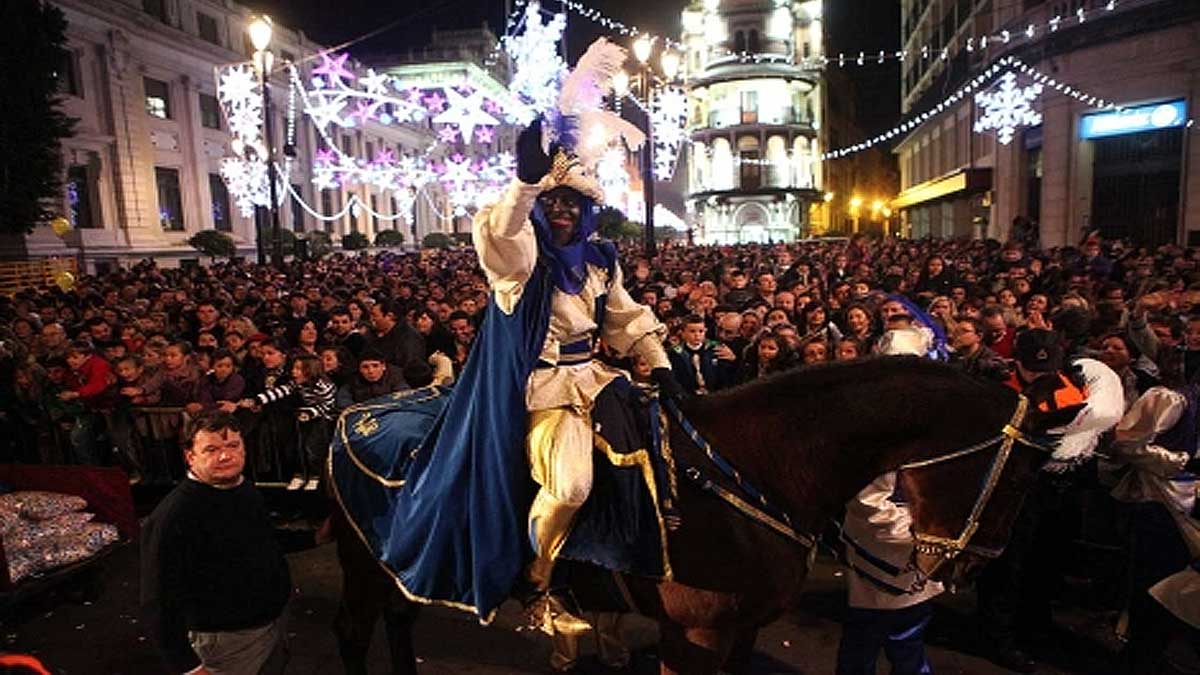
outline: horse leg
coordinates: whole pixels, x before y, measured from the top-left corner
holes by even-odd
[[[337,553],[343,573],[342,593],[341,600],[333,628],[338,641],[340,656],[347,675],[367,675],[367,655],[374,627],[391,594],[398,592],[386,577],[364,544],[349,529],[340,510],[334,511],[332,524],[337,541]]]
[[[338,640],[339,652],[347,675],[367,675],[367,656],[375,624],[382,610],[382,603],[368,591],[371,584],[353,581],[354,575],[343,573],[343,594],[334,625],[334,631]]]
[[[730,653],[723,666],[723,670],[731,675],[747,675],[751,672],[751,662],[758,631],[756,627],[742,627],[736,634]]]
[[[391,599],[384,611],[384,618],[391,658],[393,675],[417,675],[416,658],[413,643],[413,628],[419,612],[419,605],[407,600],[397,591],[393,591]]]
[[[660,675],[716,675],[727,656],[733,641],[733,635],[729,629],[697,628],[686,628],[665,620],[660,623]]]

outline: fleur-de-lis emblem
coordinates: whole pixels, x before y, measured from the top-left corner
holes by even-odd
[[[353,428],[354,432],[360,436],[367,437],[378,431],[380,425],[378,420],[371,415],[368,411],[354,423]]]

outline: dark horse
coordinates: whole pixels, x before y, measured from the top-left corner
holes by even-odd
[[[912,507],[915,535],[961,541],[958,555],[944,547],[922,547],[914,562],[944,581],[960,580],[983,560],[998,555],[1006,543],[1021,499],[1050,449],[1004,438],[1040,436],[1073,418],[1079,407],[1046,412],[1038,404],[1052,399],[1057,377],[1042,378],[1027,390],[1028,413],[1016,416],[1019,395],[1004,386],[978,381],[940,364],[909,357],[890,357],[793,371],[689,402],[684,412],[703,438],[788,515],[796,532],[818,534],[852,496],[881,474],[926,460],[947,459],[901,471],[899,483]],[[662,673],[715,674],[721,666],[733,673],[745,672],[757,630],[795,606],[812,559],[811,548],[783,535],[680,477],[678,506],[683,524],[668,537],[673,579],[661,580],[625,575],[623,579],[639,612],[660,621]],[[376,618],[385,613],[396,673],[416,673],[410,632],[416,606],[409,604],[350,527],[338,527],[339,556],[344,569],[344,596],[336,628],[348,673],[365,673],[366,648]],[[669,436],[676,461],[690,466],[711,466],[701,449],[675,424]],[[573,589],[583,607],[600,599],[595,585],[577,583]],[[980,499],[982,483],[991,487],[986,498]],[[1007,462],[993,461],[1004,452]]]

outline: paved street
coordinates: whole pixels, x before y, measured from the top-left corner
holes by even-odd
[[[5,620],[2,634],[6,650],[35,653],[60,675],[144,675],[163,672],[137,618],[137,547],[129,545],[109,559],[104,590],[95,602],[85,603],[59,592],[26,605]],[[468,615],[438,608],[425,610],[415,637],[423,674],[456,674],[501,675],[548,672],[549,644],[538,634],[517,630],[518,607],[509,602],[494,627],[482,628]],[[757,646],[756,673],[832,673],[838,637],[843,588],[837,567],[826,559],[818,564],[806,595],[804,610],[783,618],[762,632]],[[340,673],[336,644],[329,628],[336,609],[341,578],[333,546],[327,546],[290,557],[298,594],[292,605],[291,633],[294,657],[289,672],[299,675]],[[974,655],[972,596],[946,597],[931,630],[931,656],[936,673],[992,674],[1005,672]],[[1057,646],[1040,673],[1103,673],[1117,646],[1105,637],[1113,615],[1104,612],[1059,612],[1059,624],[1074,626],[1076,634],[1094,637],[1095,643],[1062,635],[1048,636],[1046,641]],[[657,673],[654,625],[638,617],[629,617],[623,629],[637,656],[630,672],[642,674]],[[372,649],[372,672],[388,672],[381,628]],[[613,674],[586,655],[581,672]]]

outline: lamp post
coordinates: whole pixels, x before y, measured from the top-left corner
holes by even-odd
[[[643,198],[645,206],[644,241],[644,252],[647,258],[652,259],[657,255],[654,226],[654,183],[653,164],[654,160],[652,119],[651,110],[653,103],[649,59],[653,44],[648,36],[643,35],[634,42],[633,47],[634,54],[639,63],[639,79],[641,83],[641,97],[645,107],[647,122],[642,165]]]
[[[277,180],[277,171],[275,163],[273,118],[269,84],[269,78],[273,63],[273,54],[267,50],[273,33],[273,26],[270,18],[264,15],[255,18],[248,26],[248,31],[251,42],[255,49],[254,62],[259,73],[263,99],[263,131],[269,195],[269,212],[272,237],[271,264],[277,268],[282,268],[283,262],[280,217],[278,209]],[[257,234],[259,257],[260,264],[264,263],[265,254],[260,229]]]

